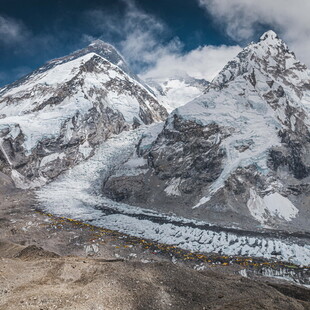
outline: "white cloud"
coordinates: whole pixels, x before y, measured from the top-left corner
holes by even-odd
[[[101,39],[109,42],[116,46],[121,52],[129,63],[132,66],[138,71],[154,65],[158,59],[165,55],[179,51],[183,47],[178,38],[166,39],[170,37],[169,28],[162,21],[150,14],[148,14],[136,7],[134,1],[124,1],[124,6],[125,10],[124,14],[120,16],[111,14],[107,11],[101,10],[94,10],[87,12],[86,19],[92,21],[93,27],[103,32]],[[85,35],[82,37],[87,40],[91,36]]]
[[[205,79],[211,81],[227,63],[231,59],[236,56],[241,49],[239,46],[227,46],[224,45],[220,46],[206,46],[200,47],[185,54],[173,54],[173,53],[165,55],[158,60],[155,66],[142,74],[142,78],[161,78],[173,76],[173,75],[184,72],[193,77]]]
[[[120,42],[120,47],[122,52],[131,63],[133,65],[139,67],[148,66],[148,67],[153,65],[161,58],[168,54],[177,52],[182,46],[181,42],[176,37],[167,41],[164,40],[168,35],[169,31],[168,27],[161,21],[153,16],[137,9],[133,3],[129,1],[128,9],[124,21],[124,29],[126,29],[126,36],[122,42]]]
[[[201,6],[205,8],[217,21],[219,26],[223,26],[229,36],[238,42],[244,42],[259,36],[262,28],[267,26],[276,31],[289,45],[292,50],[296,52],[297,56],[303,61],[310,65],[310,24],[309,19],[310,5],[310,1],[306,0],[262,0],[258,1],[250,0],[198,0]]]
[[[143,77],[163,78],[172,76],[179,72],[185,72],[194,77],[199,78],[204,78],[210,80],[218,73],[227,62],[235,56],[240,50],[240,46],[206,46],[200,47],[187,53],[182,53],[183,45],[177,36],[170,39],[171,35],[170,31],[167,25],[154,16],[146,13],[137,8],[133,1],[125,1],[126,9],[123,17],[112,15],[105,11],[99,10],[91,11],[87,13],[87,19],[92,21],[94,26],[103,32],[102,39],[108,41],[117,46],[131,66]],[[92,39],[92,37],[85,35],[84,40]]]
[[[45,53],[46,51],[50,51],[51,47],[55,47],[58,40],[56,36],[47,33],[37,34],[32,33],[26,25],[20,20],[14,19],[10,17],[0,15],[0,47],[8,49],[12,54],[19,55],[34,55],[37,53]]]
[[[0,15],[0,43],[8,45],[14,44],[23,41],[28,34],[26,29],[24,25],[20,22],[14,19]]]
[[[166,25],[154,17],[139,10],[131,4],[126,16],[125,28],[127,31],[126,38],[121,42],[120,46],[122,52],[133,66],[140,67],[140,75],[144,78],[150,77],[155,78],[163,78],[170,77],[179,72],[184,72],[196,78],[203,78],[210,80],[222,69],[225,64],[240,52],[240,47],[236,46],[208,46],[200,47],[187,53],[182,53],[183,43],[176,37],[166,42],[162,39],[169,31]],[[145,69],[142,64],[146,65]]]

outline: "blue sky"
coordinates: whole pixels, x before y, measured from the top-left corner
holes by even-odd
[[[293,8],[288,0],[274,0],[271,5],[267,0],[260,1],[261,5],[257,1],[244,0],[89,0],[0,0],[0,86],[13,81],[53,58],[65,55],[88,44],[93,40],[99,38],[116,46],[132,66],[136,72],[146,76],[158,76],[171,74],[179,68],[195,76],[209,79],[248,42],[258,39],[261,33],[270,28],[278,32],[296,48],[300,55],[309,55],[307,48],[300,40],[308,40],[310,24],[303,12],[309,5],[302,0],[295,0],[300,3],[299,9]],[[289,22],[294,30],[290,30],[285,24]],[[269,15],[276,9],[277,17]],[[302,39],[296,40],[296,30]],[[286,4],[287,9],[283,9],[281,4]],[[304,62],[309,60],[304,56]]]

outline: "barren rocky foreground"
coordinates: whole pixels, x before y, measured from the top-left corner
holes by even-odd
[[[271,285],[252,281],[241,277],[224,275],[219,273],[210,271],[200,272],[165,262],[150,263],[134,262],[125,262],[114,260],[96,259],[76,257],[54,257],[53,253],[41,251],[35,248],[23,248],[12,244],[2,244],[1,249],[2,255],[8,253],[15,253],[16,258],[8,257],[2,257],[1,272],[1,302],[0,309],[95,309],[228,309],[310,309],[310,300],[309,291],[305,289],[283,285]]]
[[[266,309],[310,309],[310,289],[281,283],[251,280],[214,267],[210,267],[202,271],[195,270],[191,265],[183,262],[171,262],[171,258],[164,255],[153,253],[138,245],[132,246],[125,242],[126,236],[109,234],[104,234],[94,243],[95,231],[77,225],[63,223],[36,211],[32,193],[16,190],[2,178],[1,190],[0,227],[1,240],[0,247],[0,310],[19,309],[79,309],[83,310],[116,309]]]

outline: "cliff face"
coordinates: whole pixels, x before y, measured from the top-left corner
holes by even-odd
[[[203,219],[215,223],[250,228],[264,226],[298,229],[309,229],[307,222],[309,215],[310,134],[309,132],[310,74],[308,69],[296,59],[285,43],[274,32],[270,31],[263,35],[258,43],[253,43],[246,47],[234,60],[230,61],[210,84],[204,94],[172,112],[169,116],[161,132],[154,138],[152,143],[141,140],[137,150],[137,156],[144,159],[143,173],[133,176],[124,174],[110,177],[103,187],[103,192],[114,200],[167,212],[171,211],[181,216]]]

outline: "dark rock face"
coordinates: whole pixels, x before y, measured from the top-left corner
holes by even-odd
[[[292,147],[289,154],[285,155],[281,151],[271,150],[270,152],[270,156],[269,163],[271,168],[275,171],[280,167],[288,167],[289,171],[293,174],[296,179],[300,179],[300,180],[309,176],[310,171],[308,166],[306,166],[301,157],[301,153],[300,152],[301,146],[297,144]]]
[[[310,167],[307,158],[310,151],[310,134],[307,129],[304,134],[297,137],[296,134],[289,131],[284,131],[279,133],[282,142],[286,147],[285,151],[270,150],[270,162],[272,169],[276,171],[280,167],[288,167],[289,171],[293,174],[295,178],[300,180],[305,178],[310,175]]]
[[[274,110],[278,111],[283,110],[285,116],[282,129],[279,130],[278,134],[281,140],[283,146],[281,151],[275,148],[270,150],[269,167],[275,171],[280,167],[287,167],[294,176],[295,178],[300,180],[310,176],[310,168],[308,159],[310,150],[310,133],[309,128],[306,124],[308,119],[308,112],[303,108],[299,106],[292,106],[288,100],[288,93],[284,91],[283,87],[280,86],[276,91],[270,91],[264,95],[265,100],[267,101]],[[302,89],[308,88],[306,84],[303,84],[298,91],[296,86],[294,90],[301,96]],[[280,99],[285,97],[285,106],[281,105]],[[295,123],[291,122],[294,117]]]
[[[182,191],[189,192],[198,184],[207,182],[213,182],[220,174],[222,170],[221,164],[226,152],[220,148],[220,143],[214,143],[214,139],[220,139],[226,137],[225,133],[221,133],[221,129],[216,123],[205,127],[191,121],[185,121],[174,115],[172,122],[173,131],[167,125],[157,139],[154,146],[147,155],[148,165],[154,169],[154,173],[162,180],[177,178],[181,178],[185,180],[183,184]],[[187,183],[186,179],[194,179],[194,182]]]
[[[154,206],[158,204],[165,205],[168,200],[176,206],[186,203],[192,203],[195,196],[198,198],[206,187],[218,178],[222,171],[222,163],[225,158],[225,152],[220,146],[220,140],[230,135],[227,132],[223,132],[217,124],[211,124],[208,126],[203,126],[191,121],[185,121],[175,115],[173,118],[168,120],[164,129],[159,135],[151,148],[147,149],[138,144],[137,153],[145,159],[150,170],[147,173],[136,176],[131,176],[128,183],[128,177],[124,176],[115,177],[111,177],[105,182],[103,190],[104,194],[117,201],[127,202],[143,206]],[[169,197],[163,192],[171,180],[178,180],[178,193],[173,197]]]

